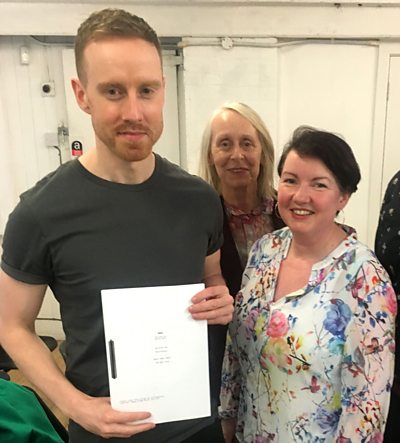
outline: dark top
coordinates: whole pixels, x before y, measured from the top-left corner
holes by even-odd
[[[135,185],[120,184],[104,180],[90,173],[76,160],[66,163],[40,181],[31,189],[21,196],[21,200],[9,218],[3,241],[2,269],[14,279],[31,284],[48,284],[59,302],[63,326],[66,336],[66,377],[80,390],[92,396],[109,396],[109,391],[100,289],[200,283],[203,279],[205,258],[219,249],[222,243],[222,213],[218,195],[201,179],[191,175],[157,155],[155,169],[151,177],[143,183]],[[115,441],[142,443],[179,442],[210,422],[211,418],[160,424],[155,429],[131,438],[104,440],[87,432],[75,423],[70,424],[70,442],[77,443]],[[214,327],[209,327],[210,377],[213,387],[220,378],[220,368],[214,364],[223,357],[215,355],[222,351],[215,346]],[[214,390],[211,394],[215,403],[219,393]],[[149,299],[149,317],[153,307]]]
[[[241,285],[242,276],[244,269],[241,263],[239,255],[230,229],[228,216],[226,213],[223,198],[220,196],[222,205],[224,209],[224,217],[223,226],[224,242],[221,249],[221,267],[223,275],[231,295],[235,296],[240,289]],[[273,227],[273,231],[286,226],[283,220],[277,216],[276,212],[274,210],[271,215]],[[274,200],[274,208],[276,202]]]
[[[380,213],[378,226],[375,239],[375,252],[377,257],[387,271],[390,277],[399,302],[400,290],[400,170],[393,177],[389,183],[386,190]],[[400,342],[399,314],[396,319],[396,333],[395,372],[396,380],[399,384],[400,372],[400,350],[399,348]]]

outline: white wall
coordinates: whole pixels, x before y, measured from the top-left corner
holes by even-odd
[[[2,159],[0,163],[0,175],[3,185],[0,195],[0,232],[2,234],[8,213],[17,202],[18,195],[36,182],[38,178],[59,166],[59,158],[56,150],[46,147],[43,134],[56,131],[58,124],[67,121],[64,94],[43,97],[41,93],[41,83],[52,79],[58,86],[63,85],[62,72],[59,68],[62,64],[61,55],[57,47],[37,44],[33,39],[18,37],[2,37],[0,39],[0,78],[1,84],[0,103],[1,107],[0,114],[0,144],[2,151]],[[20,46],[29,48],[30,63],[26,65],[20,63]]]
[[[358,191],[353,195],[344,211],[346,223],[356,227],[360,239],[368,243],[369,207],[369,193],[371,166],[372,133],[375,101],[375,88],[378,53],[378,48],[374,46],[326,44],[308,44],[283,48],[280,53],[280,90],[279,131],[278,146],[283,147],[294,129],[302,123],[326,129],[342,135],[352,148],[360,166],[362,177]]]
[[[337,132],[343,135],[354,149],[363,173],[360,190],[353,198],[346,212],[346,222],[356,226],[363,241],[368,241],[368,200],[377,63],[378,59],[378,44],[334,44],[327,42],[312,43],[298,41],[296,45],[277,46],[275,39],[232,39],[232,49],[224,49],[218,39],[196,39],[186,38],[183,42],[183,68],[181,90],[183,96],[181,118],[185,131],[182,138],[184,166],[192,172],[197,173],[200,139],[206,120],[216,107],[229,100],[242,100],[255,108],[265,120],[275,143],[277,156],[293,130],[300,124],[309,124]],[[61,123],[72,125],[79,118],[86,121],[87,116],[76,107],[67,116],[66,97],[70,91],[68,70],[63,70],[62,47],[42,45],[27,37],[0,37],[0,56],[4,63],[0,69],[1,83],[9,86],[1,92],[2,111],[0,118],[3,155],[0,165],[3,184],[0,206],[0,229],[4,226],[8,214],[17,201],[18,195],[33,184],[42,176],[58,166],[58,153],[44,144],[44,133],[54,132]],[[54,97],[42,97],[41,82],[54,79],[56,93]],[[29,65],[20,64],[20,46],[28,48],[30,59]],[[174,133],[178,131],[177,116],[174,112]],[[166,156],[176,161],[180,158],[177,151],[177,158],[167,152]],[[63,159],[70,159],[70,152],[65,149]],[[168,141],[178,152],[178,142]],[[169,109],[165,114],[170,117],[172,113]]]
[[[220,44],[213,46],[216,41],[206,39],[193,41],[187,38],[184,42],[183,57],[184,70],[183,75],[183,85],[185,100],[185,106],[183,116],[186,129],[187,168],[195,174],[198,170],[199,151],[202,132],[206,122],[214,109],[227,101],[235,100],[244,102],[253,107],[262,116],[271,132],[272,137],[276,140],[278,120],[277,109],[278,83],[277,60],[277,48],[272,48],[244,46],[236,46],[226,51]],[[255,42],[261,45],[263,40],[248,39],[239,41],[241,45],[249,45]]]
[[[400,9],[398,0],[363,0],[343,0],[339,2],[334,0],[214,0],[121,0],[113,1],[101,0],[45,1],[35,0],[27,1],[16,0],[0,2],[0,35],[74,35],[80,23],[90,12],[106,7],[122,7],[145,18],[154,26],[160,36],[191,36],[206,37],[221,36],[264,37],[300,37],[311,36],[315,37],[380,38],[400,38]]]
[[[44,136],[45,132],[53,132],[61,122],[68,122],[64,85],[68,83],[63,71],[62,47],[41,45],[28,37],[12,37],[8,35],[74,35],[79,24],[92,10],[107,6],[124,7],[146,18],[162,36],[183,36],[183,63],[180,68],[178,100],[180,104],[179,120],[182,164],[193,173],[197,171],[200,139],[205,122],[215,107],[228,100],[242,100],[255,108],[265,120],[271,132],[278,154],[295,126],[306,123],[341,133],[353,148],[361,166],[363,178],[359,190],[346,210],[346,222],[357,227],[361,239],[372,246],[382,191],[387,109],[386,102],[390,54],[397,50],[396,42],[400,41],[400,6],[391,1],[380,2],[384,7],[368,1],[361,8],[347,0],[338,8],[328,1],[216,1],[212,4],[199,0],[195,3],[189,0],[138,2],[122,1],[112,3],[99,1],[74,2],[0,2],[0,79],[2,86],[0,97],[0,233],[3,229],[7,215],[15,204],[20,193],[58,165],[57,151],[45,147]],[[57,94],[53,97],[43,97],[40,88],[42,81],[55,81]],[[28,46],[31,62],[27,65],[20,64],[20,46]],[[46,305],[41,314],[45,319],[58,316],[54,305]],[[400,163],[394,148],[386,162]],[[47,326],[40,326],[48,334]],[[66,149],[64,159],[70,155]],[[342,41],[351,37],[352,41]]]
[[[353,149],[361,169],[363,178],[358,190],[345,210],[345,222],[356,227],[361,240],[368,243],[368,229],[371,222],[369,203],[372,138],[372,124],[374,115],[376,74],[378,57],[377,45],[317,43],[305,42],[277,48],[262,47],[263,43],[269,45],[271,41],[253,40],[239,41],[240,45],[227,50],[219,46],[211,46],[211,41],[196,39],[192,44],[188,38],[184,50],[184,72],[186,144],[189,171],[196,172],[198,168],[200,138],[206,121],[214,109],[225,101],[240,100],[249,104],[260,113],[271,132],[275,145],[277,158],[294,129],[300,125],[305,124],[329,130],[341,134]]]

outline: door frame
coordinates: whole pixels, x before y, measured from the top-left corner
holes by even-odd
[[[368,211],[370,218],[368,225],[367,239],[369,245],[374,245],[374,241],[377,227],[379,214],[382,201],[382,194],[388,184],[383,182],[384,153],[385,147],[385,142],[389,88],[390,65],[391,57],[396,56],[400,56],[400,42],[382,42],[379,47],[377,70],[375,98],[375,107],[373,125],[373,136],[371,158],[370,166],[369,205]]]

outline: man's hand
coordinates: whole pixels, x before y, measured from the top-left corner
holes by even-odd
[[[232,320],[233,308],[233,297],[230,295],[227,287],[222,285],[212,286],[206,288],[195,295],[192,299],[193,304],[189,307],[189,311],[194,319],[199,320],[207,320],[209,324],[220,324],[224,325],[228,323]]]
[[[147,431],[155,427],[155,423],[134,423],[138,421],[149,418],[151,414],[147,412],[123,412],[112,409],[109,397],[87,397],[87,399],[79,405],[79,411],[76,415],[71,413],[71,418],[78,423],[88,431],[95,434],[99,435],[104,438],[111,438],[113,437],[126,438],[139,433]]]

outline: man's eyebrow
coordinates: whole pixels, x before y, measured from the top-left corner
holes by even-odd
[[[142,87],[150,87],[159,88],[163,85],[162,84],[159,80],[153,80],[151,81],[144,81],[142,85]]]
[[[97,85],[97,89],[99,90],[103,90],[107,88],[114,87],[114,88],[125,89],[126,87],[125,85],[119,82],[116,82],[111,81],[107,82],[102,82]],[[152,87],[157,89],[161,87],[162,83],[158,80],[151,80],[149,81],[143,81],[140,87],[142,88],[145,87]]]
[[[98,90],[102,90],[110,87],[121,88],[125,87],[120,83],[118,82],[102,82],[98,84],[97,87]]]

